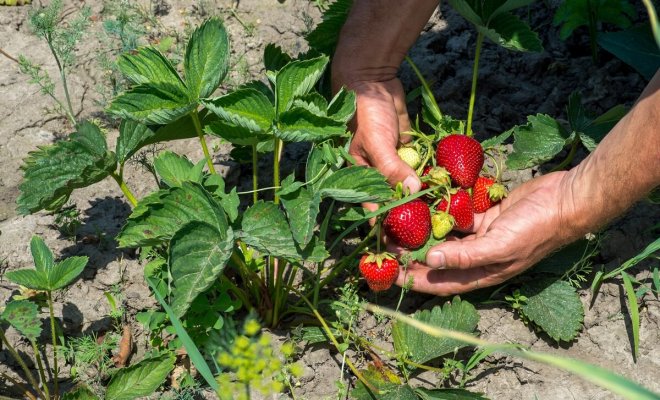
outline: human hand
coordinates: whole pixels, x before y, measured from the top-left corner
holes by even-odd
[[[373,167],[379,170],[393,186],[400,182],[412,193],[419,191],[421,183],[414,170],[398,157],[397,148],[399,144],[410,139],[400,134],[410,129],[410,124],[406,108],[404,90],[398,78],[392,78],[386,81],[363,81],[348,85],[356,92],[357,104],[356,115],[352,123],[352,128],[355,133],[348,152],[354,157],[358,165],[365,165]]]
[[[531,267],[552,251],[578,238],[583,233],[571,226],[571,216],[575,212],[572,206],[571,175],[567,172],[556,172],[528,181],[515,189],[498,204],[482,214],[476,214],[473,231],[464,238],[450,238],[445,242],[435,246],[428,252],[425,264],[414,262],[400,272],[397,282],[400,286],[413,279],[412,290],[444,296],[465,292],[501,283]],[[389,249],[400,253],[401,249]]]

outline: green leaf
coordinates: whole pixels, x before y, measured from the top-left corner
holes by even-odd
[[[459,341],[445,338],[441,339],[435,338],[411,326],[395,320],[392,329],[392,334],[396,353],[404,355],[410,360],[421,364],[451,352],[458,348],[462,348],[466,345]],[[479,319],[479,315],[473,305],[456,297],[450,302],[445,303],[442,307],[436,306],[431,310],[424,310],[416,312],[412,317],[417,320],[441,328],[470,333],[475,330]]]
[[[631,28],[625,31],[609,32],[600,33],[597,40],[599,45],[633,68],[642,75],[645,79],[650,80],[660,67],[660,49],[655,41],[654,37],[649,24],[645,24]]]
[[[538,114],[535,116],[528,116],[528,124],[512,128],[514,137],[513,151],[508,157],[506,164],[508,168],[516,170],[523,169],[538,165],[550,160],[560,152],[569,141],[568,135],[558,121],[547,115],[543,114]]]
[[[78,131],[70,135],[68,140],[60,141],[53,145],[41,147],[36,151],[30,152],[22,167],[24,174],[23,182],[19,186],[21,193],[17,201],[19,213],[25,215],[44,209],[51,209],[60,207],[68,198],[74,189],[85,187],[102,180],[116,169],[116,158],[114,153],[108,152],[105,136],[96,125],[83,120],[78,126]]]
[[[282,211],[274,203],[259,201],[245,211],[242,221],[242,230],[239,235],[244,242],[261,252],[279,257],[291,259],[300,259],[302,258],[294,243],[291,230]]]
[[[574,339],[582,326],[584,314],[583,307],[576,289],[567,282],[550,279],[544,279],[525,283],[520,289],[520,293],[528,298],[526,302],[521,308],[521,312],[532,322],[540,328],[556,341],[570,341]]]
[[[132,83],[138,85],[148,83],[166,83],[175,85],[185,90],[185,85],[176,71],[168,59],[161,54],[158,50],[152,47],[143,47],[138,49],[133,53],[123,53],[117,60],[117,66],[122,74]]]
[[[636,361],[639,356],[639,334],[640,324],[639,307],[636,294],[634,290],[630,276],[625,272],[621,272],[622,279],[628,302],[628,310],[631,323],[633,343],[632,342],[633,356]]]
[[[598,144],[623,117],[629,111],[624,105],[617,105],[612,108],[593,120],[579,135],[581,142],[589,151],[593,151]]]
[[[41,324],[37,314],[39,313],[37,304],[27,300],[15,300],[8,303],[0,316],[1,319],[7,322],[17,330],[17,331],[31,342],[36,342],[42,331]]]
[[[484,150],[496,147],[502,145],[513,133],[515,129],[511,129],[491,138],[485,140],[481,142],[482,147]]]
[[[328,104],[326,99],[321,95],[317,92],[314,91],[306,95],[295,98],[292,107],[293,108],[299,107],[304,109],[317,116],[322,117],[327,117]]]
[[[393,193],[383,175],[379,173],[376,169],[363,166],[351,166],[339,170],[328,177],[324,180],[319,189],[321,196],[326,197],[330,197],[336,200],[350,203],[373,202],[381,202],[392,199]]]
[[[302,96],[310,92],[322,75],[330,59],[326,56],[319,57],[306,60],[298,60],[290,62],[277,73],[276,78],[275,90],[276,96],[276,113],[279,115],[290,108],[295,98]]]
[[[334,120],[346,124],[353,118],[356,110],[356,95],[354,91],[345,89],[345,87],[342,87],[333,98],[327,108],[327,115]]]
[[[219,230],[215,227],[204,222],[192,221],[177,231],[170,241],[170,268],[174,286],[172,293],[171,307],[177,316],[181,317],[185,314],[193,300],[201,293],[208,289],[219,277],[232,253],[233,243],[233,232],[228,226],[223,230]]]
[[[189,160],[185,156],[181,156],[171,151],[164,151],[157,156],[153,162],[153,166],[157,174],[164,183],[170,187],[181,186],[186,181],[201,183],[202,173],[201,169],[204,165],[204,160],[200,161],[197,167]]]
[[[20,269],[18,270],[10,271],[5,273],[4,276],[11,281],[19,285],[35,290],[47,290],[48,284],[46,276],[32,269]]]
[[[474,25],[478,27],[485,27],[485,20],[475,11],[476,7],[476,4],[471,4],[472,2],[465,0],[448,0],[449,4],[463,17]]]
[[[196,107],[196,103],[189,100],[188,95],[180,86],[166,82],[159,82],[139,85],[117,96],[112,102],[106,112],[119,117],[129,119],[146,124],[160,124],[165,125],[175,121],[192,111]]]
[[[66,393],[62,396],[62,400],[99,400],[99,397],[94,394],[87,386],[82,385],[78,387],[73,390]]]
[[[562,25],[560,32],[560,37],[563,41],[570,36],[575,29],[581,26],[589,26],[589,22],[592,17],[596,25],[604,22],[613,24],[621,28],[626,28],[631,25],[630,17],[634,17],[636,14],[634,7],[626,0],[565,0],[556,10],[553,22],[556,26]]]
[[[123,164],[142,147],[142,143],[155,135],[155,132],[150,127],[135,121],[124,119],[121,123],[119,129],[119,137],[116,146],[116,152],[119,163]]]
[[[515,15],[507,12],[498,15],[489,22],[487,28],[480,29],[489,39],[507,49],[519,51],[531,51],[540,52],[544,50],[538,36],[528,25]]]
[[[307,182],[311,182],[309,186],[313,192],[318,191],[325,179],[339,169],[343,163],[343,160],[340,156],[337,163],[330,164],[324,154],[326,152],[331,152],[337,155],[337,150],[327,143],[323,143],[321,144],[314,144],[308,156],[305,171],[306,175],[305,178]]]
[[[316,142],[322,141],[332,137],[344,135],[346,132],[346,125],[331,118],[319,116],[314,114],[308,110],[300,107],[295,107],[280,115],[279,124],[274,132],[276,137],[289,142],[301,142],[305,141]]]
[[[314,30],[307,34],[305,38],[309,44],[310,47],[329,56],[333,54],[338,40],[340,31],[347,17],[354,0],[338,0],[333,2],[323,14],[322,21]]]
[[[54,265],[54,257],[52,252],[41,237],[35,235],[32,238],[30,244],[31,253],[35,266],[36,271],[42,274],[46,274],[49,269]]]
[[[73,257],[69,257],[54,265],[48,272],[48,290],[58,290],[67,286],[81,274],[87,264],[88,260],[88,256],[75,256]]]
[[[463,389],[456,388],[450,389],[429,389],[418,387],[415,391],[420,400],[489,400],[480,393],[476,393]]]
[[[533,3],[535,0],[502,0],[492,1],[483,2],[484,8],[487,13],[488,11],[488,20],[491,21],[495,18],[500,15],[519,8],[527,6]]]
[[[542,273],[560,277],[567,272],[591,258],[598,252],[598,241],[590,241],[585,239],[581,239],[570,244],[551,254],[534,265],[531,271],[535,274]]]
[[[187,45],[184,61],[184,67],[186,82],[192,99],[205,98],[212,94],[227,74],[229,62],[229,42],[225,28],[221,21],[217,18],[212,18],[207,20],[193,32]]]
[[[242,146],[249,146],[258,145],[272,139],[273,138],[272,133],[260,133],[252,131],[243,127],[232,124],[222,120],[218,120],[211,123],[205,127],[204,131],[209,134],[219,137],[235,145]],[[251,160],[251,154],[249,154],[249,160]],[[252,152],[248,147],[247,151]]]
[[[290,227],[294,238],[299,245],[304,248],[310,241],[313,237],[313,232],[318,214],[321,200],[321,196],[317,193],[313,193],[302,186],[291,192],[279,195],[289,218]]]
[[[167,354],[156,357],[145,359],[130,367],[120,369],[112,378],[108,384],[106,392],[106,400],[132,400],[144,396],[150,395],[164,383],[167,377],[174,367],[175,357],[171,354]]]
[[[264,66],[267,71],[277,72],[286,65],[292,60],[290,56],[283,51],[281,47],[273,43],[269,43],[264,49],[264,53],[263,57],[264,61]]]
[[[213,196],[209,193],[199,184],[190,182],[183,182],[181,186],[159,191],[144,198],[140,201],[117,237],[120,247],[134,247],[158,245],[168,241],[180,227],[191,221],[200,221],[208,223],[220,230],[226,230],[228,225],[224,212]]]
[[[271,128],[275,115],[275,111],[271,102],[266,95],[256,89],[248,88],[236,90],[226,95],[202,101],[202,104],[221,119],[231,124],[239,126],[251,132],[260,133],[268,132]]]

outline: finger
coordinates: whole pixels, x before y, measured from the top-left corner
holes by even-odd
[[[413,169],[400,159],[394,147],[383,146],[373,150],[368,156],[372,166],[379,170],[387,179],[389,183],[393,186],[402,181],[404,189],[408,189],[410,193],[417,193],[421,188],[421,182]]]
[[[410,285],[412,280],[411,289],[417,292],[432,294],[442,296],[447,296],[466,292],[499,284],[517,274],[515,266],[496,265],[485,267],[481,267],[463,271],[453,270],[439,270],[417,265],[401,271],[397,280],[396,284],[400,286],[406,284]]]
[[[492,234],[479,237],[475,236],[471,236],[466,239],[447,241],[432,247],[428,253],[426,259],[426,263],[430,268],[445,269],[470,269],[488,265],[504,263],[513,259],[511,254],[516,253],[503,238],[499,238],[498,235]]]

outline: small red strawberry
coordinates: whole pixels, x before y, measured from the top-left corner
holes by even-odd
[[[397,244],[408,249],[415,249],[420,247],[425,244],[429,237],[431,232],[431,218],[430,211],[427,204],[419,198],[391,209],[383,222],[383,227],[386,235]]]
[[[377,254],[367,253],[362,256],[359,264],[359,268],[362,275],[365,279],[370,289],[375,292],[382,291],[389,289],[396,280],[399,273],[399,263],[393,255],[388,253],[381,253]]]
[[[436,151],[436,157],[437,165],[444,167],[448,170],[454,182],[459,186],[465,189],[472,187],[475,183],[484,164],[484,154],[480,143],[474,139],[465,135],[459,134],[450,134],[439,141]]]
[[[498,183],[490,177],[480,176],[475,184],[473,188],[473,204],[475,213],[483,213],[497,203],[507,195],[506,189],[502,184]]]
[[[472,199],[467,191],[463,189],[459,189],[454,193],[450,194],[450,202],[448,207],[447,199],[443,199],[438,205],[436,209],[439,211],[443,211],[447,212],[447,208],[449,208],[448,213],[455,218],[455,227],[459,230],[467,231],[471,228],[474,222],[474,213]]]

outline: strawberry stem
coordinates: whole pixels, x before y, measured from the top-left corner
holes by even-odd
[[[476,90],[478,77],[478,68],[482,44],[483,42],[484,36],[482,32],[479,32],[477,38],[475,58],[473,70],[472,84],[469,102],[469,106],[467,124],[467,128],[466,135],[470,137],[473,135],[472,128],[472,124],[474,108],[476,94]]]

